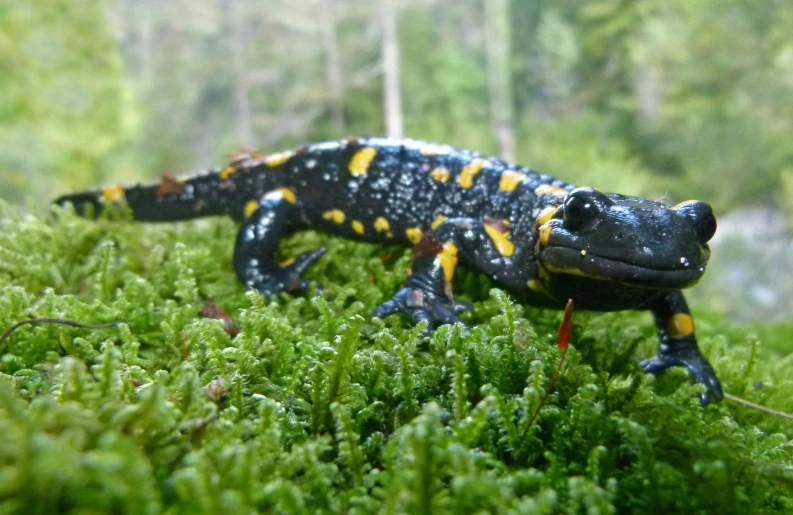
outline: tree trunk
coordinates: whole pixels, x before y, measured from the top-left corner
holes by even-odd
[[[660,112],[660,77],[658,72],[650,66],[644,63],[639,63],[634,67],[633,80],[633,87],[638,109],[638,117],[641,122],[650,125],[656,124],[659,120]]]
[[[320,19],[326,62],[326,76],[331,113],[331,119],[334,130],[342,134],[345,130],[344,103],[344,88],[341,64],[337,38],[334,7],[334,0],[321,0],[321,12]]]
[[[485,42],[487,62],[489,101],[492,124],[498,143],[500,156],[504,159],[510,161],[515,161],[515,140],[513,122],[512,80],[510,66],[510,33],[509,0],[484,0],[485,8]]]
[[[250,98],[245,55],[244,26],[241,6],[242,0],[229,0],[227,4],[229,9],[229,17],[231,24],[230,42],[232,57],[232,62],[235,85],[235,126],[238,139],[242,149],[253,150],[253,136],[252,132]]]
[[[381,45],[382,51],[382,62],[384,77],[384,101],[386,136],[393,138],[403,138],[403,117],[401,101],[398,39],[397,22],[397,10],[394,4],[395,0],[380,0],[381,9],[382,39]]]

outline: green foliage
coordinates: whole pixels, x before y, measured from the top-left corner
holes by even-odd
[[[273,0],[269,3],[205,0],[106,0],[84,4],[57,0],[5,2],[0,16],[0,196],[17,202],[27,194],[43,205],[57,193],[111,181],[128,182],[169,172],[190,172],[222,164],[224,154],[249,144],[269,153],[310,141],[383,133],[381,43],[378,3],[323,0],[319,4]],[[513,122],[519,162],[569,181],[613,191],[657,197],[667,193],[674,202],[697,197],[712,203],[717,212],[772,201],[793,212],[790,173],[793,163],[788,137],[793,131],[793,2],[770,0],[759,7],[743,0],[510,0],[509,57],[489,68],[514,85],[504,106]],[[482,0],[415,0],[399,8],[400,84],[406,135],[496,154],[500,152],[493,128]],[[345,126],[337,127],[331,118],[327,38],[336,42]],[[330,37],[319,5],[330,5],[335,17]],[[231,58],[233,48],[241,49],[240,62]]]
[[[4,2],[0,9],[0,117],[0,196],[19,199],[24,191],[40,197],[51,195],[54,188],[72,188],[105,178],[96,171],[119,164],[110,158],[125,137],[125,106],[121,76],[121,57],[105,18],[104,2],[74,2],[67,0],[54,0],[45,2]]]
[[[485,152],[496,152],[495,141],[489,130],[481,130],[490,127],[490,115],[487,103],[487,80],[481,47],[473,47],[464,41],[465,34],[444,33],[443,27],[453,23],[457,11],[470,11],[474,7],[463,4],[439,15],[440,23],[433,23],[433,18],[418,10],[406,10],[401,18],[402,54],[411,57],[403,59],[403,95],[405,99],[405,133],[417,138],[446,142],[465,148],[475,148]],[[426,52],[426,48],[434,48],[434,52]]]
[[[24,215],[4,205],[0,231],[0,329],[29,316],[62,317],[92,324],[124,319],[120,327],[92,331],[47,325],[25,327],[9,338],[0,360],[0,509],[6,512],[218,513],[223,512],[472,513],[477,512],[564,513],[687,512],[789,513],[793,508],[793,424],[725,402],[703,409],[685,372],[677,368],[657,378],[643,376],[637,362],[656,351],[651,321],[644,313],[576,314],[569,358],[553,395],[524,440],[520,438],[561,356],[554,342],[561,313],[524,308],[505,294],[470,276],[461,276],[458,292],[476,303],[467,320],[473,328],[443,326],[426,339],[403,318],[371,319],[371,309],[396,290],[409,263],[409,251],[338,240],[313,233],[300,234],[283,245],[288,256],[322,243],[330,249],[310,273],[326,287],[326,294],[315,299],[283,297],[270,301],[237,285],[231,266],[232,223],[221,221],[161,226],[79,219],[67,212]],[[701,343],[729,392],[780,410],[793,411],[793,359],[777,353],[791,348],[785,333],[764,335],[772,344],[759,348],[754,338],[711,317],[696,315]],[[218,302],[235,318],[242,332],[232,340],[218,321],[197,318],[203,302]],[[388,252],[398,258],[385,264],[380,259]],[[182,330],[189,355],[183,356]]]
[[[577,7],[568,18],[579,24],[584,58],[578,71],[587,75],[594,105],[610,126],[609,134],[624,142],[645,167],[668,180],[665,188],[676,198],[706,198],[720,211],[767,198],[767,192],[781,184],[781,170],[790,166],[792,156],[788,142],[790,113],[793,85],[789,79],[792,62],[790,33],[793,28],[793,10],[784,1],[767,5],[768,9],[753,9],[742,0],[666,1],[596,0],[592,2],[569,1]]]

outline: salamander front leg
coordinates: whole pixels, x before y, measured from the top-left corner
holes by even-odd
[[[443,323],[462,323],[458,314],[471,309],[470,303],[455,301],[451,289],[453,274],[458,262],[458,255],[461,242],[461,234],[453,220],[448,220],[434,230],[425,232],[420,240],[413,248],[414,255],[411,276],[404,286],[390,299],[375,309],[374,316],[382,318],[398,312],[408,313],[416,322],[428,320],[427,332],[431,330],[434,322]]]
[[[309,290],[310,282],[300,276],[308,266],[325,253],[324,247],[300,255],[293,259],[280,264],[274,258],[282,237],[295,228],[295,221],[299,219],[299,210],[295,204],[290,203],[280,192],[276,191],[265,196],[252,213],[244,219],[236,239],[234,258],[234,266],[240,280],[248,287],[258,290],[268,297],[283,292],[303,292]]]
[[[645,372],[657,374],[672,366],[685,366],[694,380],[706,386],[706,392],[701,395],[701,404],[706,405],[713,401],[719,402],[724,398],[720,382],[707,358],[702,354],[697,345],[692,318],[685,300],[680,290],[661,296],[652,308],[660,344],[659,355],[642,362],[642,366]]]
[[[468,302],[455,301],[451,287],[453,275],[458,262],[492,278],[502,285],[515,289],[525,285],[531,268],[525,262],[524,250],[514,245],[510,239],[511,228],[508,221],[485,218],[481,220],[461,218],[443,220],[434,230],[425,233],[414,249],[414,257],[411,277],[403,288],[390,300],[384,303],[375,310],[375,316],[382,317],[398,312],[409,313],[416,321],[429,320],[431,329],[432,322],[447,323],[460,322],[459,313],[472,309]]]

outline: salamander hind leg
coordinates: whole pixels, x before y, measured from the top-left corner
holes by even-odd
[[[708,360],[701,352],[697,345],[692,318],[683,295],[679,290],[660,297],[652,309],[660,342],[660,350],[658,355],[641,363],[645,372],[657,374],[673,366],[685,366],[695,381],[704,385],[706,389],[701,398],[701,402],[704,406],[712,401],[718,402],[724,398],[720,382],[713,368]]]
[[[260,202],[252,201],[246,206],[244,218],[236,239],[234,255],[234,268],[241,282],[248,287],[255,289],[267,296],[271,296],[283,292],[295,293],[309,291],[310,283],[301,276],[308,266],[324,254],[324,247],[300,255],[283,263],[277,263],[275,256],[281,239],[296,228],[299,218],[299,208],[279,191],[276,190],[263,198]]]

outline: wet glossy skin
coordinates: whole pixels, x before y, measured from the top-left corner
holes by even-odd
[[[538,262],[550,273],[545,285],[560,298],[572,293],[563,283],[573,282],[578,289],[577,302],[586,309],[603,310],[622,309],[639,307],[632,298],[637,297],[650,301],[659,289],[676,290],[694,285],[703,275],[710,253],[707,243],[716,227],[710,207],[703,203],[685,203],[671,208],[657,201],[614,194],[604,194],[588,188],[581,188],[574,191],[565,202],[539,230],[546,233],[546,241],[537,243],[536,252]],[[709,216],[713,226],[710,234],[703,233],[690,210],[696,208],[696,214]],[[590,285],[595,294],[588,296],[586,285]],[[579,218],[575,222],[571,221],[571,211]],[[610,295],[603,295],[603,287],[610,291]],[[576,275],[578,279],[572,280],[565,275]],[[581,277],[593,280],[588,282],[580,281]]]
[[[242,222],[235,246],[234,266],[242,282],[266,294],[309,289],[301,273],[325,251],[321,248],[283,264],[275,261],[277,247],[284,234],[304,228],[317,228],[352,239],[380,242],[399,242],[414,245],[413,273],[403,288],[374,312],[377,317],[405,311],[417,321],[459,322],[458,313],[470,307],[454,300],[451,282],[457,265],[464,265],[485,274],[523,300],[536,305],[563,308],[568,298],[574,298],[577,307],[596,310],[649,309],[655,314],[662,354],[644,363],[646,371],[657,372],[674,365],[686,365],[696,380],[706,385],[705,401],[721,399],[721,390],[712,368],[696,347],[692,320],[679,289],[695,284],[704,271],[710,253],[706,244],[715,230],[715,220],[707,203],[687,202],[671,208],[653,200],[609,194],[574,186],[523,167],[446,146],[407,140],[355,139],[309,145],[293,151],[270,155],[239,155],[228,167],[190,178],[165,177],[159,185],[108,188],[63,196],[57,203],[73,202],[78,212],[100,211],[105,203],[126,200],[136,219],[148,221],[180,220],[211,215],[229,215]]]

